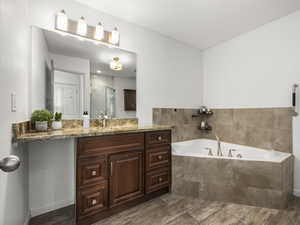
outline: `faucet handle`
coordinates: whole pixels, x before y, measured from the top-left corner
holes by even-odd
[[[209,151],[208,155],[211,156],[213,156],[212,149],[207,147],[204,149]]]
[[[228,157],[233,157],[233,156],[232,152],[236,151],[236,149],[229,149]]]

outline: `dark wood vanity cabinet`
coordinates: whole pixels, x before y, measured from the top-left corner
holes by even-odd
[[[76,213],[77,225],[85,225],[94,223],[99,220],[132,206],[160,195],[169,192],[171,188],[171,132],[167,130],[165,131],[157,131],[123,134],[108,135],[104,136],[83,138],[78,139],[77,148],[77,168]]]

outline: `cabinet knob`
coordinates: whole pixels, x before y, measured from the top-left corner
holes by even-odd
[[[163,180],[160,176],[158,180],[160,182],[162,182]]]
[[[97,171],[93,170],[92,172],[92,176],[96,176],[97,175]]]
[[[158,136],[157,140],[158,138],[158,141],[160,141],[162,140],[162,136]]]
[[[158,157],[159,160],[162,160],[163,157],[160,155]]]
[[[97,204],[97,200],[95,199],[92,200],[92,205],[96,205]]]

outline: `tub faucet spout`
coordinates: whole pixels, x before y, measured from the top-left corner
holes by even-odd
[[[215,137],[216,135],[216,138],[218,146],[217,156],[223,156],[223,154],[221,148],[221,143],[220,139],[216,133]]]

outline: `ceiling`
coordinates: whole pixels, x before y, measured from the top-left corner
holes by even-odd
[[[47,30],[43,30],[48,46],[49,52],[56,54],[87,59],[90,61],[90,69],[92,74],[96,74],[98,70],[102,71],[101,75],[106,75],[122,77],[136,77],[136,54],[134,53],[117,48],[111,48],[104,45],[97,45],[93,42],[80,40],[78,38],[71,36],[64,36],[57,32]],[[110,69],[109,64],[115,56],[120,57],[120,61],[124,68],[120,71],[115,71]]]
[[[244,33],[254,29],[273,20],[287,15],[290,13],[300,9],[300,0],[162,0],[158,1],[152,0],[124,0],[120,1],[102,0],[77,0],[77,1],[129,22],[137,24],[197,48],[201,49],[205,49]]]

